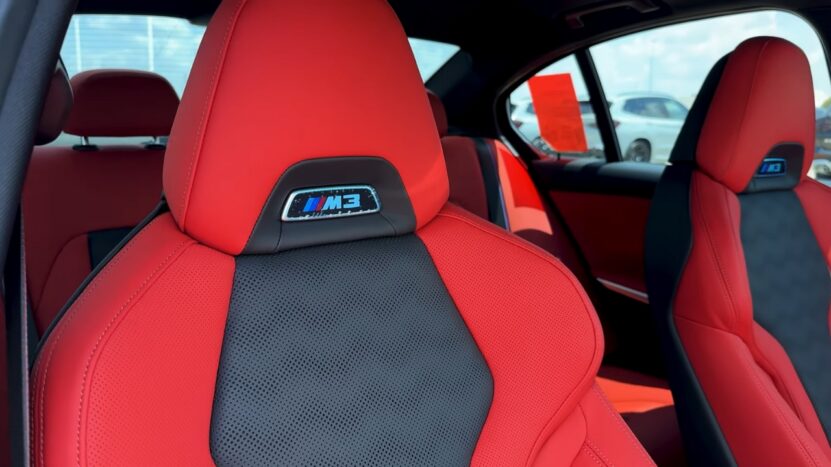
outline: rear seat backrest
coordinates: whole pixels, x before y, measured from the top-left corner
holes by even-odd
[[[585,277],[575,249],[563,235],[555,235],[552,225],[557,226],[556,220],[551,218],[523,162],[507,147],[497,139],[449,135],[446,112],[440,97],[428,90],[428,94],[444,152],[450,186],[450,201],[473,213],[498,225],[542,248],[560,259],[584,282]]]
[[[156,144],[84,145],[73,146],[39,146],[34,150],[22,196],[30,300],[38,331],[42,333],[92,268],[136,225],[149,213],[160,200],[162,166],[164,147]],[[55,121],[61,110],[72,105],[62,129],[67,133],[85,138],[110,137],[160,137],[168,135],[179,103],[178,95],[164,78],[152,73],[123,70],[95,70],[77,74],[71,81],[74,104],[70,93],[60,98],[52,96],[52,89],[62,89],[57,83],[51,87],[38,144],[48,143],[59,135]]]

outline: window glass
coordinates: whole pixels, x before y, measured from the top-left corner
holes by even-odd
[[[131,15],[75,15],[72,19],[60,53],[71,76],[85,70],[104,68],[124,68],[156,72],[168,79],[179,94],[183,91],[192,64],[206,26],[193,24],[183,19],[177,18]],[[459,46],[410,37],[409,41],[413,50],[420,73],[425,82],[459,50]]]
[[[421,75],[424,82],[428,80],[459,51],[459,47],[455,45],[415,38],[408,38],[412,49]]]
[[[518,133],[543,155],[554,157],[562,155],[574,157],[603,157],[603,146],[584,80],[574,56],[569,56],[550,65],[538,73],[530,80],[522,84],[511,93],[509,100],[512,123]],[[553,99],[561,99],[553,105],[545,105],[546,112],[539,116],[540,96],[533,96],[531,83],[535,78],[550,78],[565,83],[565,87],[559,89],[551,95]],[[547,119],[556,128],[559,122],[570,131],[563,135],[553,134],[541,130],[541,118],[544,128]],[[564,108],[574,112],[558,112]],[[579,141],[575,144],[575,136],[579,136]]]
[[[105,68],[123,68],[155,72],[165,77],[181,96],[197,50],[205,30],[205,26],[195,25],[183,19],[162,17],[127,15],[75,15],[72,19],[61,50],[61,55],[70,76],[86,70]]]
[[[180,18],[133,15],[85,15],[73,15],[61,49],[61,55],[70,76],[86,70],[109,68],[131,69],[155,72],[165,77],[181,97],[196,54],[206,28]],[[458,46],[420,39],[409,38],[422,78],[426,81],[460,50]],[[54,144],[63,145],[77,144],[77,137],[62,134]],[[129,138],[119,142],[142,142],[147,138]],[[94,142],[102,143],[113,142],[108,138],[97,138]]]
[[[817,152],[811,175],[831,176],[831,122],[828,111],[831,106],[831,85],[824,51],[815,31],[805,20],[793,14],[781,11],[758,11],[701,20],[654,29],[626,36],[591,47],[590,51],[611,110],[622,155],[627,160],[658,163],[666,163],[687,113],[711,67],[722,57],[746,39],[763,35],[781,37],[795,43],[809,58],[813,75],[817,112]]]

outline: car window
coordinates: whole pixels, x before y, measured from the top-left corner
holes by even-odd
[[[192,64],[206,27],[179,18],[133,15],[82,14],[73,16],[60,53],[71,76],[85,70],[104,68],[124,68],[156,72],[168,79],[179,94],[183,91]],[[409,38],[410,44],[424,82],[434,75],[460,48],[455,45],[414,38]]]
[[[686,119],[688,113],[688,109],[678,102],[671,99],[665,99],[664,102],[667,112],[669,119],[683,120],[682,121]]]
[[[75,15],[72,19],[61,49],[61,54],[70,77],[85,70],[108,68],[122,68],[156,72],[166,78],[181,96],[196,53],[205,30],[205,26],[193,24],[183,19],[163,17],[128,15]]]
[[[831,87],[824,49],[814,29],[801,17],[782,11],[757,11],[688,22],[636,33],[593,46],[589,50],[606,97],[613,102],[625,102],[622,106],[611,106],[621,156],[625,159],[643,162],[666,163],[688,111],[711,67],[722,57],[748,38],[764,35],[782,37],[801,47],[810,60],[815,90],[817,113],[817,151],[811,174],[822,177],[831,176],[831,130],[828,113],[823,110],[831,107]]]
[[[548,66],[539,72],[532,78],[518,86],[509,96],[510,119],[515,130],[541,155],[549,157],[563,156],[604,158],[603,146],[584,79],[574,56],[568,56]]]
[[[408,38],[412,49],[422,78],[425,83],[461,49],[456,45],[415,38]]]
[[[70,77],[85,70],[108,68],[132,69],[155,72],[165,77],[181,97],[206,27],[180,18],[133,15],[81,14],[72,16],[61,50],[61,55]],[[432,41],[410,38],[410,43],[422,78],[426,81],[431,77],[459,51],[459,46]],[[78,142],[76,137],[62,134],[52,145],[72,145]],[[97,138],[96,142],[107,142],[102,138]]]

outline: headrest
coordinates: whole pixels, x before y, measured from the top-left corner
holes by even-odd
[[[97,137],[168,136],[179,104],[178,96],[168,81],[161,76],[154,73],[134,70],[91,70],[76,74],[70,81],[76,99],[64,131],[77,136]]]
[[[73,95],[67,72],[62,61],[59,60],[49,84],[48,90],[44,101],[44,105],[36,135],[35,144],[40,145],[44,145],[53,141],[61,134],[73,104]]]
[[[722,75],[728,58],[729,54],[718,60],[709,72],[699,90],[683,124],[671,152],[669,160],[673,163],[687,162],[691,163],[695,161],[697,146],[706,117]]]
[[[429,100],[431,107],[440,138],[448,135],[448,122],[445,107],[440,97],[428,89],[427,91]]]
[[[392,10],[383,0],[228,0],[221,4],[210,23],[196,58],[168,144],[164,172],[164,187],[169,207],[180,228],[199,241],[229,254],[267,253],[296,247],[408,233],[430,221],[447,201],[448,185],[443,156],[425,90],[405,33]]]
[[[702,129],[697,148],[696,161],[700,169],[735,192],[793,188],[808,171],[814,153],[815,123],[814,95],[810,67],[806,56],[796,45],[782,39],[769,37],[759,37],[742,42],[729,56]]]

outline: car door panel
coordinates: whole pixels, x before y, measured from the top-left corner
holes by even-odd
[[[576,160],[569,162],[553,160],[540,160],[531,164],[537,179],[570,230],[587,262],[592,276],[607,288],[641,301],[646,301],[643,263],[643,254],[645,227],[652,194],[663,171],[663,166],[631,162],[616,162],[610,163],[594,160]]]

